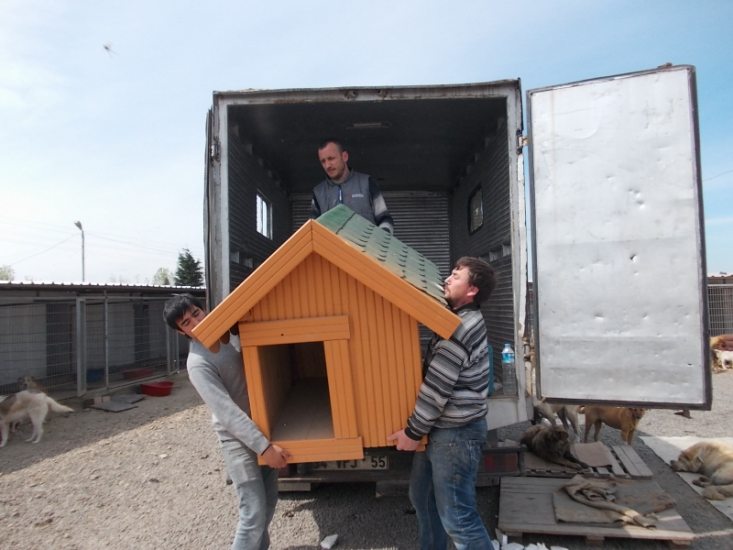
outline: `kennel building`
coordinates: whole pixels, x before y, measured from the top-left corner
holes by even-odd
[[[113,389],[136,383],[142,380],[163,377],[184,368],[188,347],[186,339],[167,328],[162,318],[163,304],[174,293],[189,292],[203,299],[204,288],[122,284],[17,282],[0,281],[0,393],[8,394],[19,390],[18,378],[31,375],[50,393],[58,397],[79,396]]]
[[[293,463],[364,458],[364,448],[387,446],[386,436],[403,427],[414,406],[422,378],[419,324],[448,339],[461,320],[445,306],[439,269],[424,256],[342,205],[313,220],[308,221],[231,293],[195,328],[195,336],[209,348],[232,327],[238,324],[253,419],[269,439],[291,451]]]

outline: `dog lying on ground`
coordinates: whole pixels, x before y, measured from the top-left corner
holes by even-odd
[[[565,430],[575,438],[578,439],[580,435],[578,424],[578,406],[574,405],[556,404],[552,404],[542,401],[536,400],[534,404],[534,411],[532,423],[536,424],[540,422],[544,419],[548,420],[553,427],[556,423],[554,419],[559,418]]]
[[[520,441],[523,444],[532,452],[539,457],[547,461],[579,470],[589,466],[575,458],[570,451],[571,444],[568,433],[564,429],[559,426],[554,426],[550,427],[538,424],[529,427],[524,433]]]
[[[710,348],[712,357],[711,366],[713,372],[721,372],[725,370],[733,368],[733,334],[723,334],[710,338]]]
[[[32,434],[27,441],[39,443],[43,434],[43,423],[50,411],[61,413],[70,413],[74,411],[69,407],[62,405],[44,393],[27,390],[23,390],[9,396],[0,403],[0,432],[1,436],[0,447],[4,447],[8,440],[11,424],[30,418],[33,428]]]
[[[595,406],[581,406],[578,411],[585,414],[585,422],[584,441],[588,442],[588,435],[592,425],[595,429],[594,436],[594,441],[598,441],[601,428],[604,423],[609,426],[621,430],[621,438],[626,444],[631,445],[638,423],[645,413],[645,409],[639,408]]]
[[[672,460],[670,464],[672,470],[703,474],[692,482],[696,485],[703,487],[703,497],[713,500],[722,500],[733,495],[733,448],[717,442],[711,441],[709,442],[700,442],[693,445],[681,452],[677,460]]]
[[[733,351],[727,350],[713,349],[713,355],[712,368],[713,372],[722,372],[726,370],[733,369]]]

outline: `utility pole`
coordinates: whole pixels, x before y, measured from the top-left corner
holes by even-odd
[[[85,282],[85,243],[84,232],[83,227],[81,221],[76,220],[74,224],[81,232],[81,246],[82,256],[81,254],[82,262],[82,282]]]

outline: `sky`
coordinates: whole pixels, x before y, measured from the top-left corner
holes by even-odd
[[[148,284],[160,267],[175,272],[179,253],[185,248],[203,262],[203,193],[206,114],[212,103],[212,92],[225,90],[469,83],[521,78],[523,90],[648,69],[669,62],[696,66],[701,152],[707,273],[733,272],[733,89],[733,2],[726,0],[617,0],[453,0],[284,1],[94,0],[0,0],[0,266],[11,267],[16,281],[79,282],[82,275],[81,232],[74,222],[82,222],[86,282]]]

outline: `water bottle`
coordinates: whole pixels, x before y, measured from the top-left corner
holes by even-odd
[[[502,369],[503,391],[504,395],[517,395],[517,386],[515,366],[515,354],[510,343],[506,342],[502,351]]]

